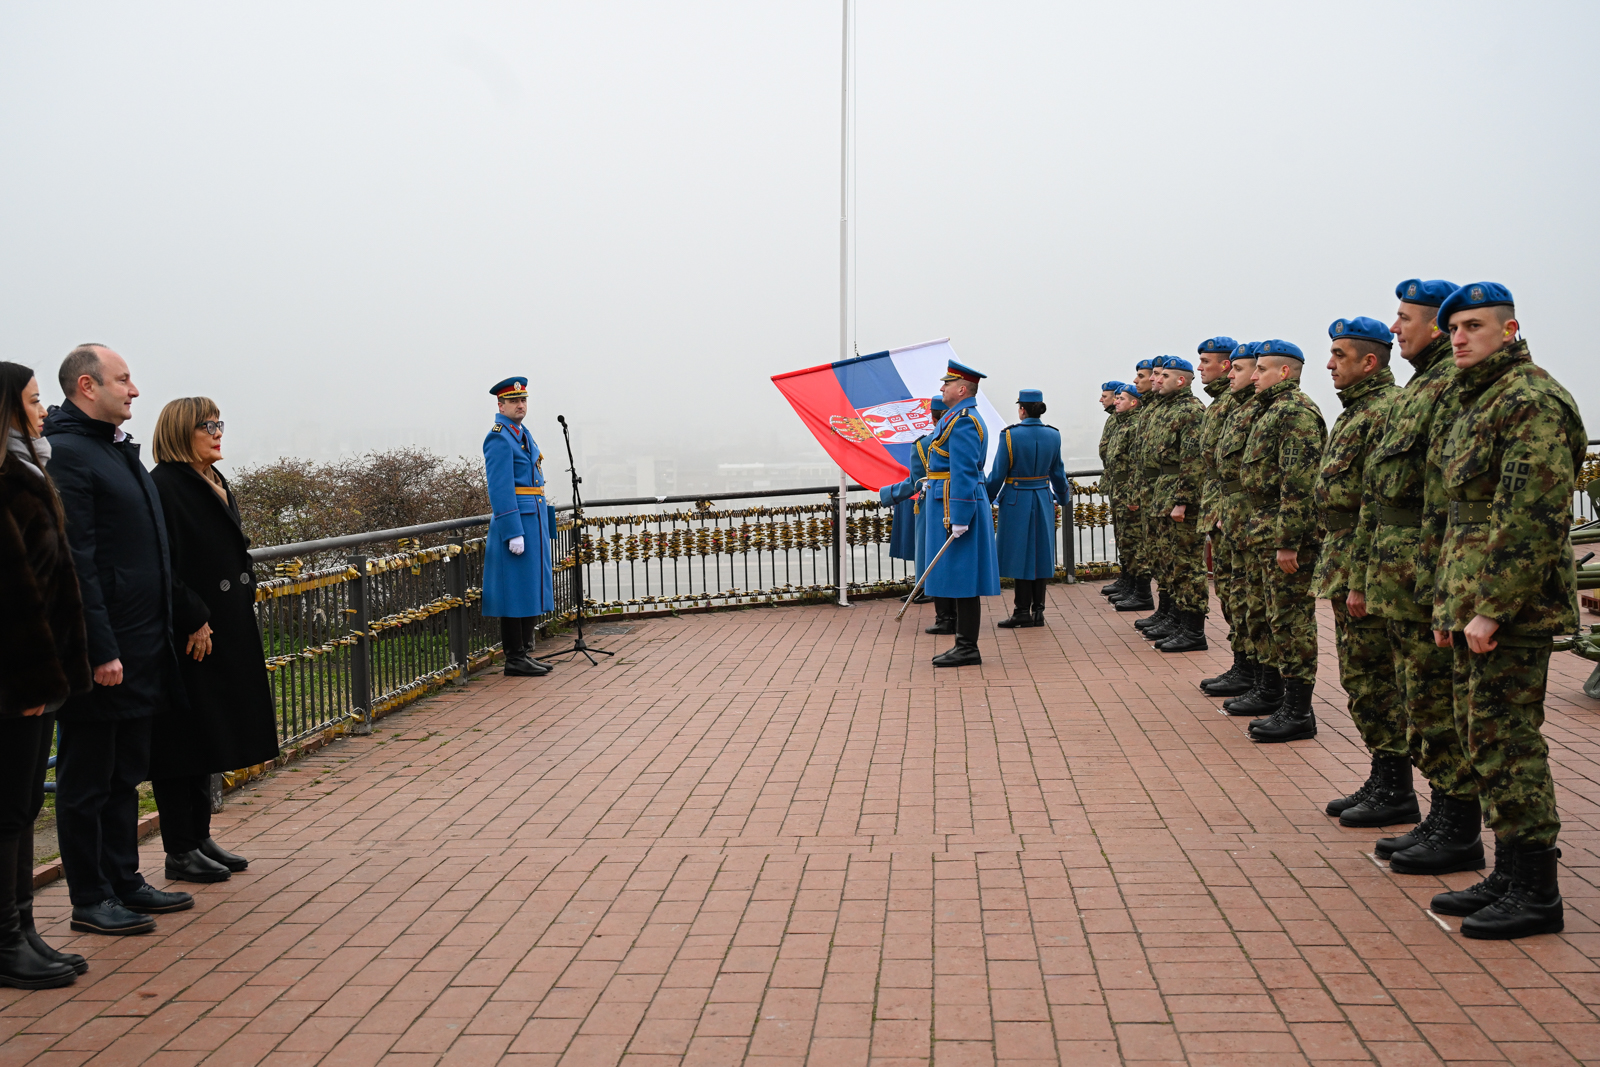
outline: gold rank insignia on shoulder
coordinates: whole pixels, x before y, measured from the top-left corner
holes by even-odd
[[[492,427],[492,432],[498,433],[503,431],[504,424],[499,423],[495,423]]]

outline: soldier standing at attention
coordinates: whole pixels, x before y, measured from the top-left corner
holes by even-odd
[[[935,667],[955,667],[982,663],[976,639],[980,624],[980,596],[999,596],[1000,588],[991,509],[984,482],[988,432],[976,410],[975,397],[983,374],[951,359],[940,395],[949,408],[941,419],[929,448],[928,478],[930,482],[927,528],[928,573],[926,587],[931,596],[951,598],[954,602],[957,641],[952,649],[933,658]],[[941,547],[945,554],[935,562]]]
[[[1457,287],[1448,281],[1411,279],[1396,286],[1399,309],[1391,328],[1403,357],[1412,364],[1412,377],[1384,409],[1367,462],[1362,520],[1368,531],[1368,563],[1363,595],[1353,585],[1346,602],[1353,618],[1369,612],[1384,619],[1406,722],[1409,759],[1430,783],[1432,797],[1429,814],[1407,834],[1375,841],[1375,855],[1398,873],[1435,875],[1484,867],[1479,800],[1453,713],[1452,654],[1434,642],[1431,623],[1438,541],[1424,537],[1421,525],[1425,495],[1442,495],[1439,468],[1428,460],[1430,451],[1449,428],[1442,411],[1453,402],[1454,365],[1449,340],[1436,326],[1437,309]]]
[[[1577,406],[1567,390],[1532,362],[1508,289],[1494,282],[1461,286],[1445,300],[1437,315],[1452,344],[1458,412],[1440,450],[1443,495],[1430,495],[1425,505],[1424,538],[1443,528],[1431,623],[1437,643],[1453,652],[1456,724],[1463,736],[1479,798],[1495,839],[1495,866],[1489,878],[1466,890],[1438,894],[1431,903],[1436,913],[1462,915],[1461,933],[1472,939],[1508,939],[1563,930],[1564,918],[1557,880],[1559,822],[1542,725],[1552,637],[1578,628],[1575,564],[1570,537],[1572,492],[1586,452],[1586,433]]]
[[[1204,391],[1212,398],[1202,418],[1200,433],[1202,476],[1200,531],[1210,541],[1212,578],[1224,618],[1229,626],[1228,640],[1233,654],[1233,664],[1226,673],[1200,681],[1200,689],[1208,695],[1230,696],[1247,692],[1254,678],[1246,669],[1249,661],[1248,644],[1239,611],[1232,603],[1231,572],[1232,556],[1223,539],[1220,523],[1220,496],[1216,449],[1227,419],[1236,403],[1228,373],[1234,351],[1240,344],[1230,337],[1218,336],[1198,345],[1197,372]]]
[[[1168,521],[1166,513],[1161,511],[1156,494],[1161,468],[1153,458],[1153,444],[1165,419],[1172,397],[1161,390],[1160,385],[1168,356],[1159,356],[1151,360],[1149,385],[1142,387],[1145,394],[1139,421],[1137,443],[1131,454],[1131,468],[1137,478],[1140,518],[1145,547],[1145,573],[1157,584],[1158,592],[1152,615],[1135,620],[1134,625],[1142,634],[1148,629],[1162,630],[1173,618],[1171,562],[1165,554],[1163,538]]]
[[[1367,827],[1416,822],[1419,816],[1407,751],[1405,719],[1399,700],[1393,659],[1383,619],[1370,614],[1355,618],[1347,605],[1347,595],[1364,593],[1369,529],[1360,522],[1366,459],[1376,439],[1373,428],[1389,400],[1397,391],[1389,364],[1393,334],[1374,318],[1337,319],[1329,328],[1331,354],[1327,364],[1343,408],[1334,425],[1315,492],[1323,530],[1323,548],[1315,573],[1313,594],[1330,600],[1333,609],[1340,678],[1351,717],[1371,756],[1370,777],[1354,794],[1328,802],[1325,813],[1339,816],[1342,825]]]
[[[919,495],[926,475],[928,442],[934,437],[932,429],[913,443],[907,479],[879,490],[881,503],[894,508],[891,532],[890,556],[914,563],[913,584],[921,577],[927,558],[924,551],[925,533],[924,513]],[[933,397],[930,402],[930,414],[937,420],[947,409],[941,397]],[[931,629],[927,631],[952,634],[956,631],[951,617],[948,629]],[[932,599],[920,591],[914,603],[925,603]],[[936,608],[936,628],[946,621]]]
[[[1317,728],[1310,703],[1316,675],[1317,631],[1311,584],[1319,553],[1315,489],[1327,432],[1318,406],[1298,386],[1305,359],[1299,347],[1279,339],[1260,343],[1254,374],[1257,410],[1241,462],[1240,479],[1253,512],[1247,521],[1244,540],[1253,555],[1252,566],[1258,574],[1273,663],[1282,678],[1283,702],[1269,717],[1251,722],[1249,734],[1253,742],[1276,743],[1315,737]]]
[[[1121,443],[1124,462],[1121,467],[1119,488],[1125,500],[1125,524],[1135,538],[1136,568],[1129,592],[1112,600],[1117,611],[1139,612],[1149,611],[1154,608],[1150,587],[1153,574],[1149,540],[1150,534],[1144,504],[1147,488],[1142,468],[1142,428],[1154,400],[1151,381],[1153,361],[1145,358],[1137,363],[1134,381],[1136,405],[1132,409]]]
[[[1114,431],[1108,450],[1108,473],[1112,479],[1113,494],[1111,506],[1114,514],[1116,546],[1125,584],[1119,589],[1105,594],[1115,607],[1121,599],[1135,596],[1141,565],[1142,529],[1136,512],[1127,507],[1131,492],[1130,486],[1128,450],[1134,438],[1132,432],[1136,424],[1140,399],[1138,388],[1134,383],[1122,383],[1114,392]]]
[[[1099,480],[1099,491],[1107,498],[1109,511],[1112,522],[1114,543],[1120,546],[1122,539],[1122,515],[1116,504],[1113,480],[1111,453],[1117,430],[1115,399],[1123,383],[1115,380],[1102,383],[1100,401],[1107,417],[1103,427],[1098,453],[1102,464],[1102,473]],[[1129,579],[1125,561],[1121,561],[1119,552],[1120,571],[1117,579],[1099,590],[1103,596],[1111,596],[1122,592],[1128,587]]]
[[[1018,396],[1019,422],[1002,430],[1000,446],[986,486],[988,498],[996,502],[998,514],[997,548],[999,575],[1014,579],[1015,612],[996,625],[1006,628],[1043,626],[1046,585],[1055,572],[1056,506],[1071,507],[1070,495],[1061,458],[1060,431],[1040,421],[1046,409],[1041,390],[1023,389]]]
[[[515,376],[496,384],[490,391],[498,399],[498,414],[483,443],[489,499],[493,513],[485,545],[482,614],[500,618],[506,675],[538,677],[549,673],[551,665],[532,658],[535,618],[554,609],[551,539],[554,527],[545,498],[542,454],[522,424],[527,412],[527,379]]]
[[[1209,597],[1204,562],[1204,537],[1199,524],[1204,473],[1200,449],[1204,404],[1192,394],[1193,366],[1185,359],[1163,355],[1154,372],[1156,388],[1164,400],[1145,433],[1147,473],[1152,469],[1151,510],[1157,532],[1153,554],[1163,562],[1162,597],[1171,592],[1167,622],[1145,627],[1142,634],[1160,651],[1174,653],[1206,650],[1204,627]]]

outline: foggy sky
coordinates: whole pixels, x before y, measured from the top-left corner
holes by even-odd
[[[534,378],[531,423],[547,454],[559,447],[556,413],[647,455],[713,447],[727,461],[818,451],[768,377],[837,358],[838,2],[93,4],[7,2],[0,20],[0,357],[36,366],[46,384],[73,343],[102,340],[127,356],[143,391],[130,431],[148,441],[160,403],[177,395],[210,394],[224,411],[229,463],[411,443],[475,455],[494,408],[487,386],[513,372]],[[1573,391],[1600,436],[1600,365],[1585,329],[1597,282],[1597,10],[1593,3],[1098,4],[858,0],[858,340],[863,353],[948,335],[1003,412],[1019,387],[1042,388],[1071,454],[1090,456],[1101,425],[1097,386],[1148,355],[1186,355],[1213,334],[1294,340],[1310,353],[1306,383],[1331,423],[1339,408],[1323,367],[1330,320],[1364,314],[1392,321],[1395,283],[1413,276],[1499,281],[1511,287],[1534,357]]]

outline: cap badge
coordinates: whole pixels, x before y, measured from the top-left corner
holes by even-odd
[[[1485,299],[1483,289],[1478,286],[1473,286],[1470,291],[1469,296],[1470,300],[1474,303],[1480,303]]]

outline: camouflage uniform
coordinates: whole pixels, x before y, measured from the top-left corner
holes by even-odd
[[[1144,431],[1149,419],[1154,395],[1142,396],[1138,407],[1126,413],[1127,423],[1119,440],[1118,488],[1122,496],[1126,527],[1133,540],[1138,575],[1151,577],[1155,572],[1147,520],[1148,483],[1144,475],[1142,459]]]
[[[1371,613],[1360,619],[1352,618],[1344,600],[1351,589],[1364,593],[1369,531],[1360,521],[1366,458],[1374,441],[1371,428],[1389,399],[1397,392],[1392,371],[1385,367],[1338,394],[1344,408],[1333,426],[1315,493],[1323,531],[1323,546],[1313,582],[1312,595],[1332,601],[1341,685],[1346,691],[1351,718],[1372,755],[1403,758],[1408,755],[1405,717],[1399,701],[1395,669],[1384,619]]]
[[[1223,616],[1230,626],[1229,643],[1235,652],[1249,652],[1241,627],[1234,626],[1235,612],[1232,605],[1231,574],[1231,555],[1219,533],[1220,497],[1216,450],[1229,413],[1233,410],[1235,394],[1229,392],[1229,380],[1223,377],[1201,387],[1212,399],[1202,417],[1200,433],[1200,457],[1202,471],[1199,531],[1202,537],[1210,537],[1212,541],[1211,572]]]
[[[1130,470],[1129,450],[1137,441],[1137,428],[1141,407],[1113,415],[1114,431],[1108,449],[1108,470],[1112,476],[1112,501],[1119,562],[1132,574],[1143,574],[1143,557],[1142,518],[1130,505],[1136,503],[1133,491],[1135,481]]]
[[[1144,546],[1144,572],[1154,578],[1163,592],[1170,592],[1169,563],[1161,547],[1162,525],[1155,511],[1154,491],[1160,468],[1149,459],[1151,441],[1166,416],[1167,398],[1153,391],[1141,401],[1140,409],[1143,413],[1139,421],[1136,443],[1130,450],[1130,468],[1137,477],[1138,510]]]
[[[1319,555],[1315,491],[1327,431],[1319,409],[1293,378],[1259,391],[1255,401],[1256,413],[1242,457],[1239,476],[1250,513],[1244,525],[1243,543],[1250,555],[1252,608],[1258,603],[1267,621],[1269,655],[1263,662],[1278,669],[1285,681],[1313,682],[1316,675],[1317,633],[1312,582]],[[1298,549],[1299,568],[1295,574],[1284,573],[1275,560],[1275,550]]]
[[[1431,622],[1438,537],[1423,537],[1422,510],[1430,481],[1438,484],[1439,468],[1428,456],[1449,425],[1438,413],[1453,402],[1454,365],[1448,336],[1440,335],[1413,362],[1413,377],[1390,401],[1369,434],[1376,442],[1367,459],[1361,519],[1368,547],[1365,593],[1369,612],[1384,618],[1406,721],[1408,756],[1434,788],[1460,801],[1476,797],[1465,749],[1454,722],[1451,651],[1435,646]]]
[[[1481,803],[1498,841],[1544,847],[1554,845],[1560,826],[1541,728],[1551,638],[1578,628],[1576,577],[1570,538],[1571,498],[1586,451],[1586,434],[1576,404],[1566,390],[1531,361],[1526,342],[1518,341],[1454,376],[1459,410],[1440,451],[1442,493],[1428,496],[1423,538],[1438,535],[1441,541],[1431,627],[1454,633],[1455,720],[1465,742]],[[1477,614],[1499,621],[1495,649],[1483,654],[1469,652],[1462,631]]]
[[[1187,385],[1177,392],[1163,397],[1146,422],[1143,451],[1146,474],[1151,478],[1149,522],[1154,529],[1151,554],[1160,560],[1163,592],[1170,592],[1174,610],[1207,613],[1208,595],[1203,555],[1203,532],[1199,524],[1203,468],[1200,452],[1200,423],[1206,409]],[[1184,522],[1172,520],[1171,511],[1180,504],[1187,506]]]
[[[1264,604],[1259,604],[1251,611],[1252,559],[1243,542],[1245,524],[1250,512],[1248,499],[1239,480],[1240,468],[1251,427],[1259,410],[1253,385],[1231,394],[1230,409],[1217,436],[1215,471],[1217,523],[1221,529],[1220,548],[1229,558],[1229,601],[1235,614],[1232,621],[1236,640],[1242,636],[1251,659],[1259,664],[1270,665]]]
[[[1122,515],[1116,505],[1114,485],[1113,462],[1111,456],[1118,425],[1116,412],[1111,412],[1105,419],[1097,453],[1101,461],[1102,473],[1099,479],[1100,492],[1107,499],[1109,515],[1112,523],[1112,534],[1120,560],[1122,540]]]

